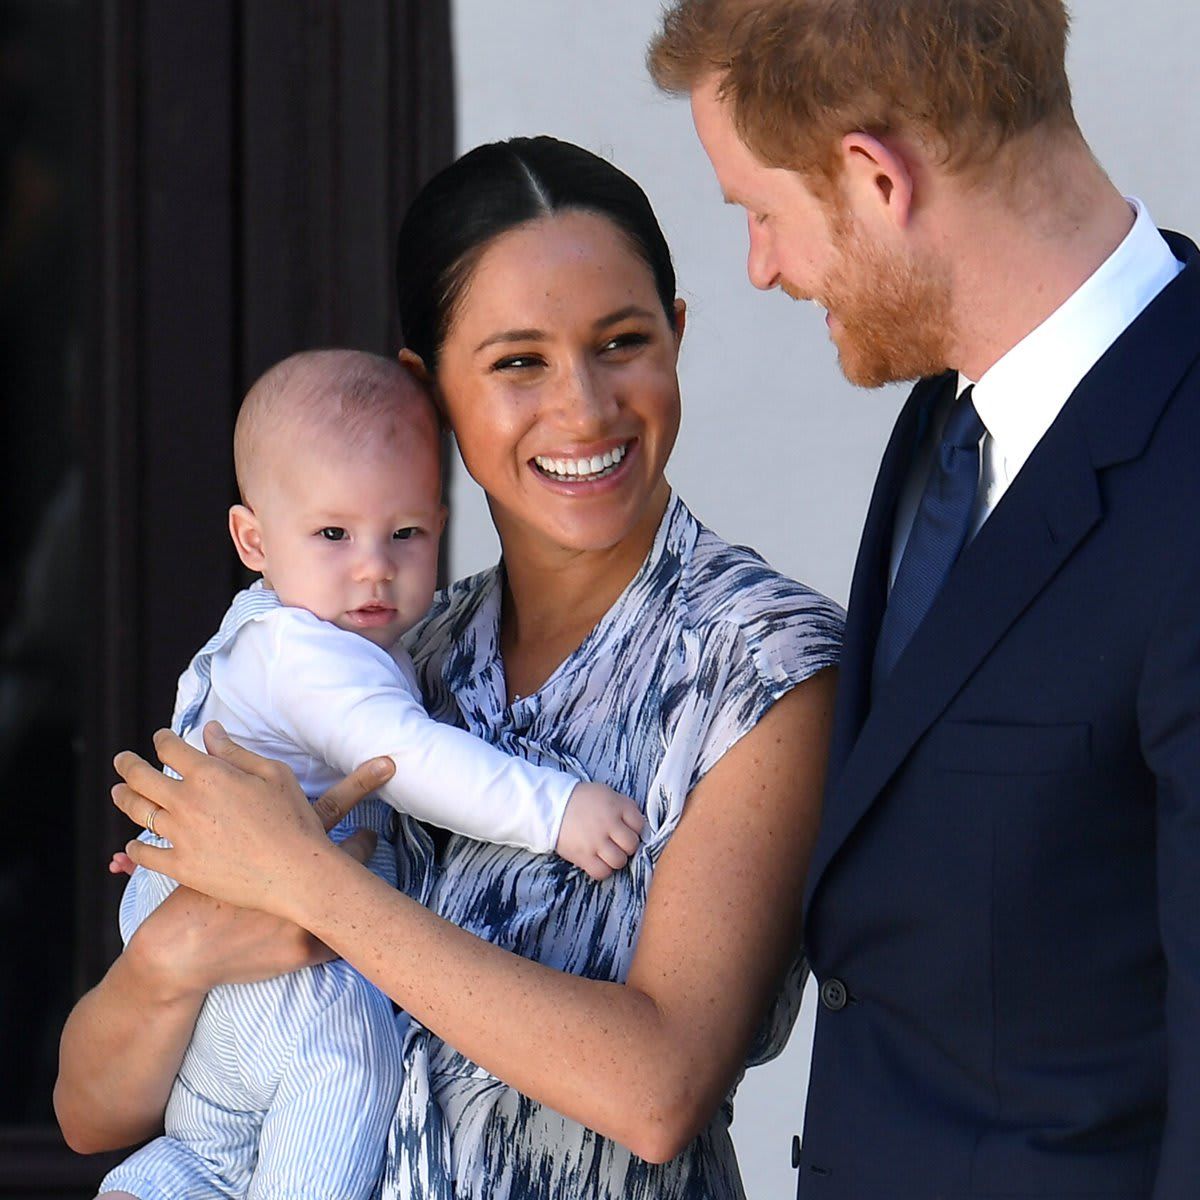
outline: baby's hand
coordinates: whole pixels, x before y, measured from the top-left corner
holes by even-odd
[[[125,852],[117,852],[113,854],[108,866],[109,873],[116,875],[123,874],[127,876],[131,876],[136,868],[136,866]]]
[[[585,871],[595,880],[605,880],[616,870],[623,868],[637,848],[645,820],[634,802],[601,783],[581,782],[572,791],[560,829],[556,850],[559,855]]]

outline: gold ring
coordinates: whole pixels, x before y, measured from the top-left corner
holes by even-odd
[[[145,827],[153,836],[157,836],[155,829],[155,822],[157,815],[160,810],[157,806],[152,806],[145,819],[144,823]]]

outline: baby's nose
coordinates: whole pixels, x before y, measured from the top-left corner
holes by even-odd
[[[359,574],[361,578],[373,581],[389,581],[395,574],[394,564],[390,555],[380,549],[374,549],[364,554],[360,560],[359,567]]]

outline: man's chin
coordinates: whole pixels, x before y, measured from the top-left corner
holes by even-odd
[[[902,361],[862,347],[846,336],[842,329],[840,338],[835,326],[831,324],[831,336],[838,353],[839,368],[848,382],[854,386],[865,389],[876,389],[894,383],[910,383],[925,376],[938,374],[946,368],[932,367],[928,369],[914,361]]]

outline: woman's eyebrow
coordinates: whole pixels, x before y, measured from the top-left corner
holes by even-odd
[[[654,313],[636,304],[627,306],[597,320],[592,329],[599,330],[634,316],[653,319]]]
[[[478,353],[491,346],[503,343],[546,340],[548,336],[544,330],[530,328],[501,331],[491,335],[476,346],[473,353]],[[653,319],[654,314],[649,310],[633,303],[598,319],[593,324],[594,331],[602,329],[634,316]]]
[[[473,353],[477,353],[490,346],[501,343],[527,341],[537,341],[544,340],[547,336],[544,331],[536,329],[512,329],[491,335],[479,344]]]

